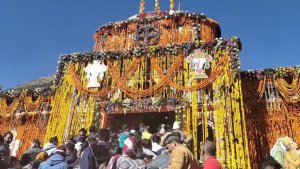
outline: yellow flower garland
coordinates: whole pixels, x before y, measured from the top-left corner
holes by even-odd
[[[82,94],[76,92],[75,84],[71,83],[74,82],[72,74],[70,73],[71,69],[70,64],[65,71],[63,81],[61,85],[57,89],[55,94],[52,112],[49,121],[45,137],[45,142],[49,141],[50,137],[57,136],[61,144],[71,135],[77,134],[78,130],[83,127],[86,128],[91,126],[92,122],[95,103],[95,99],[91,96],[87,97],[86,102]],[[84,72],[83,65],[76,64],[75,67],[77,72],[79,72],[80,78],[82,81],[82,85],[86,85],[87,83]],[[81,99],[79,105],[76,105],[77,99]],[[81,122],[84,120],[84,123]]]
[[[198,143],[197,139],[198,129],[197,131],[198,125],[198,98],[197,91],[192,91],[192,108],[191,106],[192,112],[191,111],[192,117],[192,129],[193,127],[192,132],[193,130],[192,135],[194,141],[193,144],[194,149],[193,151],[196,158],[197,158],[198,146],[197,147]]]
[[[219,77],[213,84],[214,93],[215,123],[215,135],[217,143],[217,155],[220,160],[221,158],[222,164],[227,163],[227,167],[233,169],[245,168],[250,168],[250,160],[248,148],[248,143],[245,125],[245,119],[242,101],[242,96],[239,74],[238,77],[234,77],[234,72],[233,74],[229,65],[229,64],[225,66],[224,75]],[[221,90],[223,87],[224,91]]]

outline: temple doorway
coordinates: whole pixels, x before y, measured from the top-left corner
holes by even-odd
[[[209,121],[209,125],[207,127],[208,136],[205,137],[207,138],[203,138],[203,131],[204,133],[203,125],[200,123],[199,125],[198,123],[197,132],[198,130],[197,135],[197,139],[198,143],[197,146],[197,150],[200,150],[196,153],[198,154],[197,156],[199,159],[202,155],[201,148],[201,144],[207,140],[209,140],[215,142],[214,135],[214,129],[213,122],[211,121]]]
[[[175,120],[175,112],[145,112],[141,113],[139,112],[133,113],[135,112],[126,114],[122,113],[114,114],[109,114],[108,118],[108,122],[107,126],[111,126],[113,128],[117,130],[121,129],[121,128],[123,124],[128,124],[130,128],[131,127],[135,127],[137,129],[139,128],[139,124],[142,123],[149,126],[152,133],[156,133],[158,128],[160,124],[164,124],[172,126]]]

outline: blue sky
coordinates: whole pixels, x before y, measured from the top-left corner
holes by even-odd
[[[91,51],[94,43],[93,39],[93,35],[96,29],[105,23],[123,20],[139,12],[139,0],[26,0],[0,0],[0,85],[5,89],[13,87],[19,84],[53,74],[56,70],[58,58],[60,54],[67,54],[77,52]],[[227,37],[236,36],[240,37],[243,43],[243,49],[241,53],[241,69],[253,69],[300,65],[300,15],[299,10],[300,4],[299,0],[216,0],[182,0],[182,7],[184,11],[203,13],[207,16],[216,20],[220,23],[222,32],[222,37]],[[169,0],[161,0],[161,10],[169,10]],[[146,10],[151,11],[154,7],[154,0],[146,0]]]

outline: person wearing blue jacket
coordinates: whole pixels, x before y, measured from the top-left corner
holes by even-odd
[[[67,169],[68,167],[68,165],[65,160],[66,154],[66,148],[63,144],[62,146],[59,146],[52,156],[47,160],[41,163],[39,167],[39,169]]]

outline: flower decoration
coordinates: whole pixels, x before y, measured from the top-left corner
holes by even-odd
[[[241,74],[247,78],[251,79],[252,78],[256,78],[261,79],[265,76],[269,77],[270,78],[294,76],[300,76],[300,66],[298,65],[290,67],[282,67],[270,69],[264,69],[252,70],[242,71]]]
[[[138,28],[135,35],[134,40],[137,45],[137,46],[145,48],[146,47],[152,45],[156,45],[158,43],[160,36],[159,30],[156,28],[150,25],[146,25]]]
[[[169,99],[164,99],[160,97],[150,97],[152,98],[138,99],[126,99],[122,101],[118,100],[117,100],[114,102],[107,102],[106,105],[106,111],[110,113],[112,113],[120,108],[122,109],[140,111],[146,111],[144,110],[151,111],[160,111],[160,109],[164,107],[168,109],[178,109],[178,107],[184,107],[189,104],[189,103],[184,100],[185,99],[180,99],[173,97],[167,98]],[[115,105],[120,105],[123,107],[118,107]]]
[[[212,42],[207,43],[203,41],[196,41],[192,43],[176,44],[169,44],[164,47],[155,46],[151,46],[144,48],[136,47],[134,50],[130,49],[122,51],[117,51],[95,52],[76,53],[65,55],[61,55],[58,62],[57,69],[55,74],[55,78],[48,87],[41,87],[33,89],[21,90],[8,90],[6,91],[0,90],[0,97],[8,97],[13,98],[19,96],[21,93],[25,95],[29,93],[34,93],[35,96],[42,95],[49,95],[53,93],[61,82],[62,81],[63,73],[69,63],[75,63],[79,62],[88,63],[94,60],[120,59],[130,58],[134,56],[137,57],[141,57],[146,54],[151,53],[155,53],[159,56],[170,55],[175,55],[181,52],[188,56],[190,52],[200,48],[203,51],[208,51],[214,49],[223,50],[227,49],[230,53],[232,58],[233,58],[231,64],[237,69],[239,69],[239,65],[238,54],[241,48],[241,46],[238,38],[221,39],[216,39]]]
[[[135,23],[139,24],[140,23],[147,23],[154,22],[156,21],[165,18],[163,19],[173,18],[173,19],[181,17],[187,17],[191,19],[198,20],[205,20],[207,17],[203,14],[191,13],[187,11],[183,12],[176,12],[171,14],[167,11],[165,12],[161,11],[157,14],[156,14],[152,12],[146,13],[142,13],[136,16],[132,17],[125,21],[117,22],[113,23],[111,22],[102,26],[96,30],[96,32],[101,33],[105,32],[105,31],[110,29],[108,28],[119,27],[127,27],[127,25],[130,25]]]
[[[126,99],[122,101],[122,106],[126,109],[132,109],[133,107],[133,100],[129,99]]]

